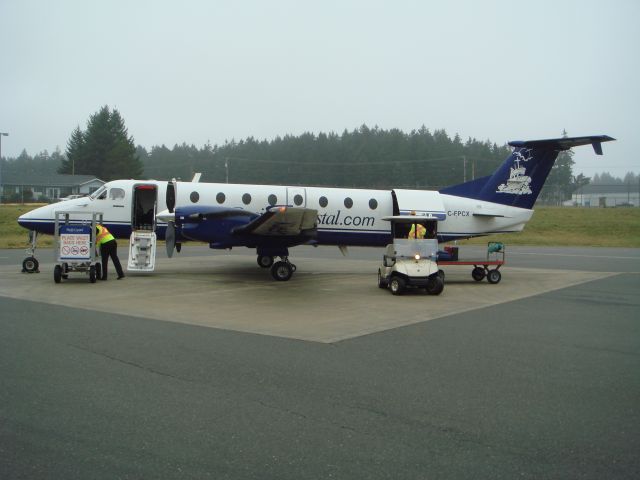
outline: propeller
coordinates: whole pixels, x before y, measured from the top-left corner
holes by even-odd
[[[176,198],[177,188],[176,190],[177,183],[175,179],[173,179],[167,184],[166,195],[166,203],[169,213],[174,213],[175,206],[176,202]]]
[[[167,255],[170,259],[173,255],[173,251],[176,245],[175,222],[173,221],[169,221],[166,228],[165,237]]]
[[[176,244],[175,221],[168,220],[165,236],[166,249],[168,258],[171,258]],[[176,180],[172,179],[167,185],[166,194],[166,203],[169,214],[174,212],[176,201]]]

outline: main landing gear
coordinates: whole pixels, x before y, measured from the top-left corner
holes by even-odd
[[[286,248],[284,251],[274,252],[266,252],[262,250],[258,250],[257,263],[262,268],[270,268],[271,276],[278,281],[288,281],[296,270],[297,269],[296,265],[290,262],[288,258],[288,251]],[[275,257],[279,257],[280,261],[275,261]]]

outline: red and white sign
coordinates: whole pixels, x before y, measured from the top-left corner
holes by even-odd
[[[90,243],[91,239],[89,234],[68,234],[64,233],[60,235],[60,259],[73,260],[91,260],[90,251]]]

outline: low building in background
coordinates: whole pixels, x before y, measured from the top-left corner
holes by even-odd
[[[0,187],[0,193],[3,203],[50,202],[58,201],[63,198],[75,195],[82,196],[91,194],[103,185],[104,181],[94,176],[88,175],[74,175],[52,174],[40,175],[36,174],[30,175],[16,175],[7,173],[2,175],[2,183]]]

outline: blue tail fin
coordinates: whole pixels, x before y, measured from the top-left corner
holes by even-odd
[[[601,143],[615,139],[607,136],[591,136],[528,141],[515,141],[508,143],[515,149],[512,153],[493,175],[477,179],[440,190],[440,193],[459,196],[528,209],[532,208],[560,151],[567,150],[576,146],[591,144],[596,154],[601,155],[602,151]]]

